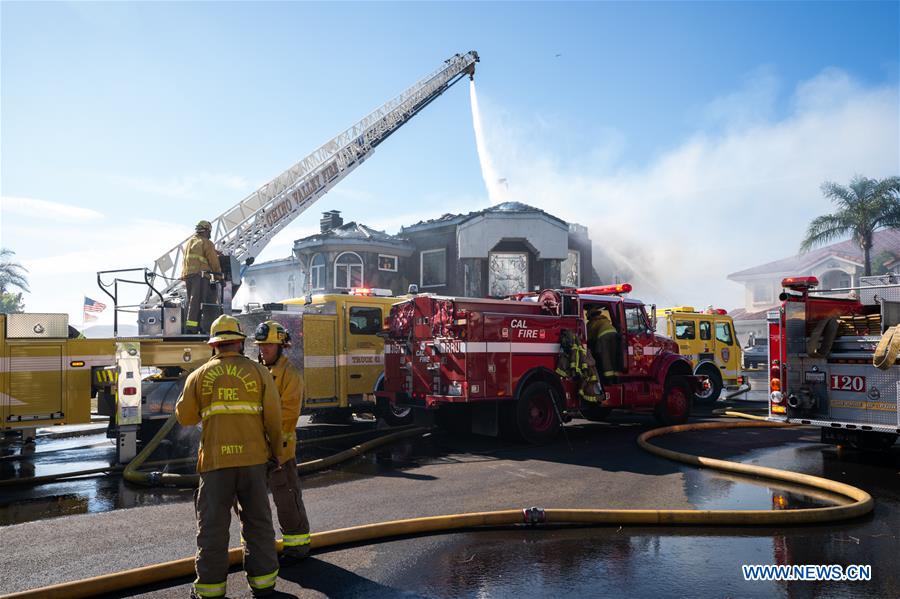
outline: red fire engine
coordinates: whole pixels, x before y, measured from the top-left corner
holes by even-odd
[[[822,442],[869,449],[886,448],[894,444],[900,432],[900,411],[898,407],[898,388],[900,384],[900,366],[896,365],[897,347],[889,348],[900,319],[900,287],[892,277],[862,277],[858,288],[819,290],[816,277],[791,277],[782,280],[781,308],[769,314],[769,419],[821,427]]]
[[[706,384],[705,377],[693,376],[690,362],[678,354],[677,343],[655,334],[643,302],[625,297],[632,286],[621,284],[590,288],[550,290],[502,299],[477,299],[420,295],[392,306],[385,346],[385,382],[379,396],[400,406],[412,406],[420,419],[462,412],[473,432],[485,434],[511,433],[536,444],[554,438],[562,424],[578,414],[592,420],[603,420],[613,408],[654,414],[663,424],[683,423],[689,416],[693,395]],[[593,401],[586,401],[579,393],[581,381],[557,373],[559,358],[569,339],[587,352],[586,318],[591,309],[607,308],[617,335],[615,362],[617,374],[594,387]]]

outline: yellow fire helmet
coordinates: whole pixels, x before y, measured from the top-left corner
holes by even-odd
[[[196,232],[205,231],[211,232],[212,227],[210,221],[202,220],[197,223],[195,228]]]
[[[291,347],[291,341],[290,335],[282,325],[274,321],[269,320],[259,324],[254,333],[254,341],[257,345],[264,344],[278,344],[284,347]]]
[[[210,337],[207,344],[214,345],[220,343],[232,341],[242,341],[247,337],[242,332],[238,320],[228,315],[222,314],[211,324]]]

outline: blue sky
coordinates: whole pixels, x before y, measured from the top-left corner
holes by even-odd
[[[188,234],[194,221],[218,214],[456,53],[476,49],[482,57],[476,77],[489,148],[501,174],[509,177],[511,197],[592,227],[594,241],[615,245],[622,258],[639,259],[648,280],[642,291],[654,301],[740,306],[743,290],[724,275],[795,252],[805,221],[828,209],[817,188],[825,177],[844,182],[856,172],[879,178],[900,172],[897,108],[900,19],[897,2],[802,3],[29,3],[3,2],[0,76],[1,245],[13,249],[32,272],[33,293],[26,298],[29,309],[79,313],[83,293],[96,297],[95,270],[147,265]],[[394,232],[404,222],[488,206],[474,141],[467,86],[461,82],[378,149],[374,157],[286,230],[261,258],[287,256],[292,239],[315,230],[322,210],[341,209],[346,217]],[[687,229],[713,232],[685,240]]]

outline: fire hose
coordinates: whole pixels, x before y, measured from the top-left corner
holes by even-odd
[[[668,434],[694,431],[788,426],[781,423],[733,421],[688,424],[653,429],[640,435],[637,442],[641,448],[660,457],[698,467],[796,484],[843,496],[851,500],[848,504],[824,507],[770,511],[766,510],[596,509],[555,509],[531,508],[443,515],[381,522],[311,534],[311,549],[318,551],[353,544],[386,541],[397,537],[466,530],[488,526],[536,526],[543,523],[560,523],[584,525],[630,525],[777,526],[831,522],[859,517],[873,511],[874,503],[870,494],[856,487],[816,476],[688,454],[656,446],[649,440]],[[8,598],[41,597],[85,597],[97,594],[114,592],[194,574],[194,557],[177,560],[11,594]],[[243,548],[229,549],[229,562],[232,566],[240,564],[243,558]],[[277,543],[279,552],[282,547],[280,539]]]
[[[148,485],[166,485],[180,487],[196,487],[200,482],[197,474],[178,474],[155,471],[149,472],[139,471],[140,467],[179,465],[193,463],[197,458],[192,457],[146,462],[148,458],[177,423],[173,414],[140,453],[127,465],[106,466],[65,473],[41,476],[0,480],[0,488],[19,486],[32,486],[64,480],[100,474],[122,472],[125,479],[137,484]],[[298,464],[298,473],[305,474],[327,468],[341,462],[351,459],[378,447],[424,431],[411,426],[391,428],[391,433],[355,446],[349,449],[327,457]],[[376,429],[302,440],[297,443],[301,446],[312,445],[374,433]]]

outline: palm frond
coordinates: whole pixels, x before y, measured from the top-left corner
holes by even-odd
[[[806,235],[801,243],[800,252],[805,253],[809,251],[814,247],[819,245],[823,245],[852,233],[854,229],[852,222],[844,216],[840,214],[829,214],[817,217],[809,224]]]

